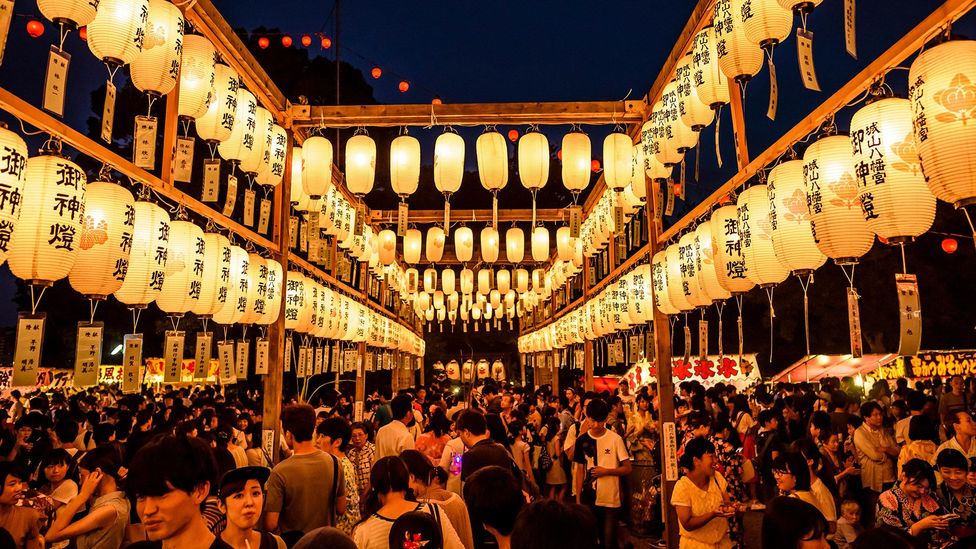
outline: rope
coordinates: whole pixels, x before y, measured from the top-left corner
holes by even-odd
[[[806,346],[806,355],[810,357],[810,333],[809,312],[808,289],[813,280],[813,274],[811,273],[804,276],[798,276],[801,287],[803,291],[804,309],[804,322]]]
[[[964,206],[962,210],[965,216],[970,227],[970,229],[973,234],[974,244],[976,244],[976,227],[973,222],[966,208]]]
[[[41,299],[42,299],[47,287],[42,287],[40,294],[35,298],[35,285],[31,283],[30,287],[31,299],[31,313],[36,315],[36,310],[39,305]]]
[[[141,309],[136,308],[134,307],[130,307],[133,317],[133,334],[139,333],[138,332],[137,328],[139,320],[141,316]]]
[[[97,309],[98,305],[98,301],[94,300],[95,299],[90,299],[90,324],[93,324],[94,322],[95,313]]]
[[[905,250],[904,242],[899,243],[899,244],[902,263],[903,273],[907,274],[907,266]]]
[[[723,331],[723,314],[726,303],[723,301],[719,301],[715,303],[715,307],[717,312],[718,320],[718,352],[719,356],[724,356]]]
[[[766,291],[769,303],[770,319],[770,352],[769,359],[771,364],[773,362],[774,340],[774,325],[775,313],[773,305],[773,299],[774,287],[768,287]]]

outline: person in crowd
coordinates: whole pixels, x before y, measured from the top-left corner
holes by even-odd
[[[961,453],[954,449],[945,449],[939,453],[936,459],[936,468],[942,480],[936,491],[937,500],[945,513],[956,516],[949,522],[949,532],[956,542],[964,540],[968,543],[976,545],[976,492],[969,486],[967,479],[969,460]]]
[[[713,548],[724,549],[732,547],[729,519],[735,516],[738,507],[728,494],[728,485],[723,475],[715,470],[715,446],[704,437],[697,437],[689,440],[678,464],[687,472],[675,485],[670,502],[676,512],[680,528],[680,549],[696,549]]]
[[[880,495],[877,501],[877,524],[889,526],[907,531],[910,535],[931,540],[934,531],[946,531],[949,523],[936,499],[929,492],[935,485],[934,471],[929,463],[920,459],[912,459],[905,463],[896,485]]]
[[[74,467],[74,460],[68,452],[60,447],[49,451],[41,463],[40,469],[43,474],[45,481],[40,489],[41,493],[51,498],[55,512],[66,504],[73,498],[78,495],[79,490],[78,485],[74,480],[68,477],[69,473]]]
[[[464,549],[461,541],[446,515],[438,505],[430,503],[417,503],[409,487],[409,472],[403,461],[397,456],[387,456],[377,461],[371,471],[370,482],[371,490],[367,506],[372,512],[361,522],[355,528],[352,536],[358,549],[393,549],[389,543],[390,531],[396,521],[403,515],[417,511],[430,514],[440,526],[443,549]]]
[[[344,483],[344,492],[346,496],[346,510],[337,518],[336,527],[347,534],[351,534],[353,528],[361,519],[358,487],[356,483],[356,475],[355,466],[348,458],[346,452],[349,447],[352,429],[348,420],[342,417],[330,417],[316,427],[316,444],[319,449],[330,454],[340,461]]]
[[[969,468],[967,476],[967,481],[970,486],[976,491],[976,458],[969,458]]]
[[[762,491],[762,499],[766,500],[775,495],[775,481],[773,473],[772,464],[785,450],[785,445],[782,440],[779,429],[779,415],[775,410],[767,409],[758,413],[759,429],[756,438],[756,454],[755,461]]]
[[[410,487],[419,501],[426,502],[433,502],[439,505],[446,514],[466,549],[473,549],[474,545],[469,510],[462,497],[445,489],[448,474],[441,468],[430,464],[426,457],[417,450],[405,450],[400,457],[407,467],[410,475]]]
[[[713,433],[709,439],[715,447],[715,469],[722,474],[729,486],[728,492],[733,501],[746,501],[749,497],[743,479],[743,467],[744,461],[741,450],[742,449],[738,433],[724,416],[715,425]]]
[[[947,423],[952,436],[937,448],[936,455],[947,449],[954,449],[962,453],[965,457],[969,458],[976,457],[976,443],[974,443],[974,437],[976,437],[976,422],[974,422],[970,413],[964,410],[953,410],[946,415]],[[934,461],[934,456],[930,462]]]
[[[837,521],[836,530],[832,538],[838,549],[849,549],[851,545],[862,533],[864,529],[860,522],[861,507],[855,500],[844,500],[840,505],[841,516]]]
[[[27,475],[22,470],[18,461],[0,461],[0,478],[3,484],[0,493],[0,528],[9,533],[16,549],[41,549],[44,545],[41,535],[41,514],[34,509],[18,505],[24,493]]]
[[[651,402],[647,394],[641,393],[635,397],[635,411],[627,418],[627,427],[625,434],[628,450],[635,461],[649,461],[653,459],[652,451],[655,452],[654,435],[656,431],[656,426],[654,418],[651,412]]]
[[[473,410],[465,410],[457,419],[455,427],[466,449],[461,462],[461,471],[460,478],[463,482],[481,468],[493,465],[509,468],[512,464],[512,458],[505,447],[492,441],[488,433],[487,423],[483,414]]]
[[[905,443],[900,450],[897,462],[897,473],[900,474],[903,466],[908,460],[917,458],[934,464],[937,452],[937,446],[931,439],[938,436],[935,425],[926,417],[918,415],[909,417],[909,428]]]
[[[823,474],[822,466],[823,456],[818,449],[816,443],[808,438],[795,441],[792,446],[794,451],[802,456],[809,468],[810,490],[817,502],[816,506],[822,513],[833,531],[837,520],[836,501],[839,495],[832,475]],[[829,423],[826,428],[829,429]]]
[[[907,394],[906,401],[909,412],[908,416],[901,419],[896,422],[894,430],[896,443],[900,445],[906,444],[911,440],[909,431],[912,418],[922,416],[925,403],[925,396],[922,392],[915,390],[909,390]]]
[[[511,536],[511,549],[592,549],[598,546],[598,529],[593,515],[584,507],[578,504],[565,503],[558,500],[544,499],[526,505],[518,515]]]
[[[557,417],[551,415],[546,421],[542,435],[544,444],[552,462],[551,466],[544,472],[544,484],[548,487],[548,498],[561,499],[565,497],[567,482],[566,474],[563,467],[564,455],[561,442],[558,435],[559,427],[559,421]]]
[[[839,434],[825,431],[820,433],[820,450],[823,457],[821,461],[821,477],[828,476],[832,478],[839,499],[848,499],[853,491],[850,486],[851,479],[859,479],[860,471],[854,455],[845,455],[841,447]]]
[[[797,498],[780,496],[772,499],[766,507],[762,523],[762,547],[789,549],[828,549],[830,546],[827,540],[828,530],[828,525],[822,514],[815,506],[803,500]]]
[[[525,424],[521,420],[513,419],[508,423],[509,437],[509,450],[517,467],[521,470],[526,479],[534,479],[530,455],[531,447],[527,441],[528,435],[528,430]]]
[[[283,539],[269,532],[255,530],[261,518],[265,497],[263,487],[272,472],[266,467],[248,467],[235,468],[225,473],[220,479],[218,492],[222,510],[226,516],[226,526],[220,534],[220,539],[235,549],[284,549],[286,545]]]
[[[280,532],[288,537],[294,537],[296,532],[306,533],[318,527],[335,525],[337,517],[345,513],[347,504],[343,471],[338,459],[316,448],[313,441],[315,413],[311,406],[304,404],[291,404],[281,411],[281,424],[286,444],[293,452],[291,456],[277,464],[272,470],[266,485],[267,497],[265,504],[264,529],[270,532]]]
[[[879,403],[868,401],[863,404],[860,409],[860,417],[864,418],[864,423],[854,432],[853,439],[855,448],[860,459],[861,479],[862,485],[869,508],[873,508],[877,495],[891,487],[897,478],[895,470],[895,460],[899,451],[892,438],[883,427],[884,415]]]
[[[808,465],[803,455],[797,452],[789,451],[778,457],[773,465],[774,475],[779,496],[791,497],[803,500],[818,509],[826,518],[826,514],[819,508],[820,503],[817,498],[810,490],[811,479]]]
[[[415,448],[427,457],[431,464],[435,464],[439,463],[447,443],[451,440],[450,431],[451,424],[447,417],[443,408],[435,407],[431,414],[424,431],[415,441]]]
[[[955,412],[968,410],[968,405],[965,390],[964,381],[962,375],[953,375],[950,379],[949,383],[951,390],[942,394],[939,400],[938,412],[940,418],[947,422]]]
[[[230,549],[228,545],[210,531],[201,511],[202,505],[209,494],[216,475],[216,466],[211,449],[201,439],[162,434],[143,445],[133,457],[128,470],[125,489],[129,498],[135,500],[137,513],[148,539],[129,545],[133,549],[174,548],[199,549]]]
[[[496,466],[490,466],[481,469],[472,475],[464,486],[464,500],[470,502],[469,509],[472,517],[492,535],[496,544],[499,549],[509,549],[511,545],[511,536],[515,521],[525,503],[525,499],[514,476],[510,470]]]
[[[356,422],[351,424],[351,442],[347,456],[354,466],[356,473],[356,479],[360,504],[360,511],[362,512],[365,499],[369,489],[369,476],[375,453],[375,447],[369,439],[369,428],[365,423]]]
[[[592,398],[586,406],[586,416],[591,422],[590,427],[581,433],[575,442],[573,460],[576,465],[576,502],[592,506],[601,529],[600,537],[603,547],[612,548],[616,547],[619,510],[622,505],[621,488],[621,478],[631,474],[632,468],[629,455],[621,437],[604,426],[610,408],[601,398]]]
[[[319,549],[323,548],[334,549],[357,549],[355,542],[345,534],[337,529],[328,527],[323,527],[314,530],[306,534],[294,545],[292,549]]]
[[[394,419],[383,426],[376,432],[374,460],[378,461],[384,457],[397,456],[406,449],[413,449],[415,445],[414,437],[408,428],[414,421],[413,398],[408,392],[396,396],[391,402],[389,406]]]

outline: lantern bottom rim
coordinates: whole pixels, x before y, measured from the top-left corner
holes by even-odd
[[[32,286],[43,287],[47,288],[53,286],[54,281],[50,280],[30,279],[25,281],[25,283]]]
[[[855,257],[844,257],[842,258],[834,258],[834,263],[840,266],[850,265],[854,265],[859,263],[859,258]]]
[[[959,209],[968,206],[976,204],[976,197],[968,197],[953,203],[955,209]]]
[[[900,236],[885,237],[889,245],[910,243],[914,241],[916,237],[911,235],[904,235]]]
[[[79,24],[74,21],[64,17],[55,17],[51,21],[69,30],[76,30],[79,28]]]
[[[798,277],[803,277],[808,276],[813,274],[814,270],[815,269],[798,269],[793,271],[792,270],[792,274]]]
[[[85,294],[84,297],[92,301],[104,301],[107,299],[107,295],[103,294]]]

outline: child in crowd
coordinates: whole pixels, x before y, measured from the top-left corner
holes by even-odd
[[[833,540],[838,549],[848,549],[857,537],[862,533],[863,529],[860,523],[860,514],[861,512],[859,504],[853,500],[844,500],[841,505],[841,518],[837,519],[836,530]]]

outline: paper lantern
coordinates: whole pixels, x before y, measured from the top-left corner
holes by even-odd
[[[260,138],[256,133],[257,127],[257,102],[255,96],[243,87],[239,87],[237,93],[236,109],[232,129],[229,136],[218,144],[218,150],[222,158],[236,164],[241,163],[255,147],[255,140]]]
[[[525,238],[522,229],[513,226],[506,231],[506,258],[509,263],[517,264],[523,260],[524,256]]]
[[[211,317],[223,307],[228,296],[228,286],[230,278],[231,258],[231,246],[227,237],[217,233],[205,233],[203,237],[205,257],[203,263],[203,273],[199,299],[191,308],[191,312],[201,317],[207,318]]]
[[[770,235],[775,255],[785,267],[794,273],[805,274],[817,269],[825,263],[826,257],[818,248],[813,235],[803,177],[803,162],[799,160],[791,160],[780,163],[772,169],[768,178],[767,193],[770,206]]]
[[[436,269],[429,268],[424,271],[423,280],[423,285],[425,293],[432,294],[436,290],[438,277]]]
[[[822,0],[778,0],[779,4],[785,9],[795,11],[801,13],[809,13],[814,8],[822,2]]]
[[[532,236],[532,256],[534,261],[539,262],[547,261],[549,257],[549,230],[542,226],[538,226],[533,229]]]
[[[448,195],[458,191],[460,187],[464,171],[464,141],[458,134],[446,131],[436,138],[434,153],[434,183],[438,191]]]
[[[665,315],[677,314],[681,311],[671,303],[667,275],[667,269],[666,254],[664,250],[660,250],[653,256],[651,268],[652,286],[655,306]]]
[[[473,255],[473,247],[474,243],[472,230],[467,227],[459,227],[455,232],[454,238],[455,242],[455,251],[456,257],[461,263],[470,261]]]
[[[695,78],[692,54],[690,53],[683,57],[676,67],[676,79],[679,83],[678,90],[678,99],[679,113],[682,123],[693,130],[699,132],[714,121],[715,114],[711,107],[711,103],[706,103],[700,98]]]
[[[665,274],[667,278],[667,289],[670,301],[676,308],[682,311],[688,311],[693,310],[694,306],[689,299],[691,292],[691,288],[683,284],[681,275],[682,265],[679,248],[677,244],[672,244],[665,249],[665,263],[666,269]]]
[[[621,191],[630,183],[631,179],[633,156],[633,142],[629,136],[621,132],[612,132],[605,139],[603,144],[604,176],[607,186],[617,192]]]
[[[130,74],[133,85],[138,89],[152,96],[157,97],[168,94],[175,86],[179,75],[182,58],[183,36],[183,16],[179,9],[168,0],[149,0],[149,13],[141,49],[131,61]]]
[[[498,260],[499,252],[499,235],[497,229],[491,226],[485,226],[480,233],[480,250],[482,261],[489,263],[493,263]]]
[[[451,269],[448,268],[441,272],[441,287],[444,294],[450,295],[456,293],[456,281],[455,272]]]
[[[146,44],[150,6],[149,0],[99,0],[95,17],[87,26],[88,46],[96,58],[113,65],[122,65],[131,63]]]
[[[664,147],[682,155],[688,150],[696,146],[699,140],[698,131],[686,124],[681,117],[682,107],[680,102],[681,90],[683,89],[678,80],[673,80],[664,87],[662,94],[662,101],[664,108],[662,112],[665,135],[664,140]]]
[[[414,294],[418,291],[419,279],[419,273],[417,269],[413,268],[410,268],[405,271],[406,287],[405,285],[406,291],[410,294]]]
[[[157,297],[156,302],[161,311],[170,315],[181,316],[192,309],[198,302],[201,291],[205,255],[205,241],[202,229],[189,221],[173,221],[170,226],[170,237],[167,255],[166,274],[161,291]]]
[[[384,266],[393,264],[396,258],[396,233],[390,229],[381,230],[378,236],[378,243],[379,261]]]
[[[855,176],[858,184],[861,209],[870,230],[891,242],[900,242],[922,235],[931,228],[936,212],[936,200],[925,181],[912,132],[912,113],[910,100],[891,97],[869,103],[856,112],[851,121],[851,137]]]
[[[215,67],[214,90],[214,98],[207,107],[206,113],[196,119],[195,124],[197,135],[211,144],[219,143],[230,138],[234,129],[237,110],[238,93],[240,85],[236,71],[225,64],[217,63]]]
[[[771,287],[784,281],[791,272],[777,257],[771,239],[770,208],[766,185],[755,185],[742,192],[737,201],[738,217],[742,251],[747,267],[746,277],[761,287]]]
[[[390,179],[392,188],[402,199],[414,193],[418,187],[420,172],[420,142],[415,138],[408,135],[400,135],[392,141],[390,151]]]
[[[247,302],[246,309],[239,322],[245,325],[255,324],[264,315],[266,306],[267,280],[267,260],[256,253],[249,253],[248,257],[247,292]]]
[[[858,193],[858,187],[853,170],[853,160],[850,137],[843,135],[834,135],[822,138],[809,146],[803,156],[805,186],[815,241],[822,252],[839,264],[856,263],[858,258],[869,251],[874,241],[874,236],[862,214]]]
[[[731,296],[731,292],[721,285],[718,278],[716,245],[713,238],[712,223],[710,219],[699,224],[694,233],[694,244],[696,248],[698,261],[696,274],[699,286],[709,301],[718,301],[727,299]]]
[[[729,102],[729,95],[728,82],[719,65],[716,44],[716,31],[714,26],[709,26],[696,34],[692,58],[692,78],[700,101],[714,109]]]
[[[281,264],[273,259],[266,259],[267,277],[267,287],[265,297],[265,311],[256,324],[269,325],[275,322],[280,314],[283,292],[282,293],[283,271]],[[329,309],[332,314],[331,318],[334,318],[335,313],[334,309]]]
[[[746,38],[752,43],[765,48],[770,48],[786,40],[789,36],[792,29],[793,13],[779,4],[779,0],[739,0],[741,4],[740,14],[743,28]]]
[[[487,190],[494,192],[501,190],[507,185],[508,177],[508,151],[504,136],[494,130],[480,134],[476,142],[476,152],[479,176],[482,186]]]
[[[358,196],[364,196],[372,190],[375,178],[376,144],[372,138],[364,134],[358,134],[350,138],[346,143],[345,172],[346,182],[348,190]]]
[[[474,278],[473,271],[467,268],[463,268],[460,273],[460,287],[461,293],[470,296],[474,289]]]
[[[506,294],[510,290],[511,284],[511,273],[506,269],[500,269],[496,274],[496,285],[497,291],[502,294]]]
[[[304,170],[303,153],[304,148],[295,146],[292,151],[292,164],[290,176],[290,188],[289,197],[290,203],[296,210],[303,211],[307,211],[310,200],[309,196],[305,193],[303,185]]]
[[[518,293],[522,294],[528,291],[529,277],[529,272],[525,269],[516,269],[515,272],[516,289]]]
[[[741,21],[742,5],[745,0],[716,0],[713,19],[715,31],[716,49],[719,67],[726,76],[741,84],[749,80],[761,70],[764,59],[763,52],[759,46],[749,41],[745,34],[744,26]]]
[[[71,30],[88,25],[95,18],[98,1],[88,0],[37,0],[38,9],[44,17],[53,22]]]
[[[230,276],[228,282],[228,289],[226,302],[213,317],[214,322],[224,325],[236,324],[242,319],[248,308],[249,272],[249,255],[242,247],[232,245],[230,257]]]
[[[428,262],[435,263],[442,259],[446,238],[443,228],[437,226],[433,226],[428,229],[426,236],[426,258]]]
[[[286,330],[293,330],[298,326],[300,317],[303,315],[303,309],[311,305],[306,303],[307,296],[305,287],[306,283],[306,277],[298,271],[288,271],[285,286],[285,326]],[[290,360],[290,357],[285,359]]]
[[[20,217],[15,226],[9,242],[7,256],[9,266],[13,275],[33,285],[48,286],[68,275],[76,259],[85,235],[82,224],[84,211],[85,190],[87,181],[85,174],[77,164],[52,152],[44,151],[41,155],[27,159],[24,168],[24,178],[25,184],[20,209]]]
[[[298,150],[293,150],[293,162],[292,177],[295,178],[295,161],[296,155],[301,161],[299,175],[303,192],[309,196],[318,198],[324,195],[331,186],[332,178],[332,166],[333,150],[331,142],[324,137],[316,135],[306,139]]]
[[[592,156],[590,140],[588,136],[581,132],[570,132],[564,136],[562,143],[562,177],[564,186],[576,197],[589,183],[591,175],[590,168],[590,163]]]
[[[0,264],[6,261],[12,233],[20,216],[25,184],[25,170],[28,153],[27,145],[19,135],[0,124],[0,181],[0,191],[7,199],[0,202]]]
[[[491,289],[491,283],[493,278],[493,274],[491,268],[483,268],[478,271],[478,292],[481,296],[485,296],[489,294]]]
[[[681,236],[677,244],[680,273],[680,283],[685,292],[685,296],[690,304],[694,307],[703,307],[711,304],[711,300],[700,283],[699,271],[701,267],[701,261],[699,255],[694,231],[690,231]]]
[[[73,289],[90,299],[104,299],[120,288],[127,273],[135,223],[134,197],[128,190],[118,184],[107,181],[97,181],[88,183],[85,194],[85,206],[77,257],[68,275],[69,281]]]
[[[749,267],[743,254],[741,232],[738,217],[738,210],[735,204],[719,207],[711,216],[711,226],[713,241],[715,248],[715,269],[720,285],[734,295],[740,295],[746,293],[754,287],[755,283],[747,276]]]
[[[518,158],[519,174],[522,185],[530,191],[537,191],[545,186],[549,177],[550,153],[548,140],[545,135],[537,131],[524,134],[518,141]]]
[[[420,261],[422,245],[422,236],[420,231],[416,229],[408,229],[404,237],[403,250],[404,261],[410,264],[415,264]]]
[[[911,66],[909,74],[909,94],[912,104],[915,143],[929,188],[936,197],[958,208],[976,203],[976,127],[971,121],[974,104],[972,96],[976,79],[976,40],[951,40],[922,51]]]
[[[665,166],[675,166],[681,163],[683,156],[674,142],[669,143],[668,135],[673,133],[674,129],[669,129],[672,121],[677,121],[679,115],[676,99],[675,88],[666,86],[661,100],[657,101],[652,108],[649,122],[642,126],[642,140],[645,144],[645,162],[647,158],[648,151],[652,151],[657,161]],[[686,129],[691,130],[682,123],[678,123],[677,129],[681,130]]]
[[[271,130],[274,124],[273,117],[269,111],[262,107],[258,106],[253,116],[255,120],[255,129],[253,133],[253,142],[249,148],[247,142],[243,143],[245,152],[244,152],[240,162],[240,169],[253,177],[261,170],[266,159],[265,154],[270,144],[271,136]]]
[[[269,139],[264,153],[264,157],[255,180],[260,185],[267,187],[275,187],[280,183],[283,177],[288,141],[288,135],[285,129],[281,126],[272,122],[270,124]],[[318,197],[311,201],[318,201]]]
[[[209,40],[203,36],[188,34],[183,37],[182,58],[180,65],[180,80],[178,113],[181,118],[198,118],[204,116],[207,112],[211,102],[215,101],[216,66],[215,62],[216,54],[215,49]]]
[[[561,227],[557,229],[556,238],[558,259],[562,261],[571,261],[574,251],[574,239],[569,235],[571,235],[569,227]]]
[[[133,308],[143,308],[156,299],[164,284],[170,232],[170,218],[166,210],[150,202],[136,201],[134,205],[135,213],[135,222],[128,268],[122,284],[114,294],[118,301]]]

